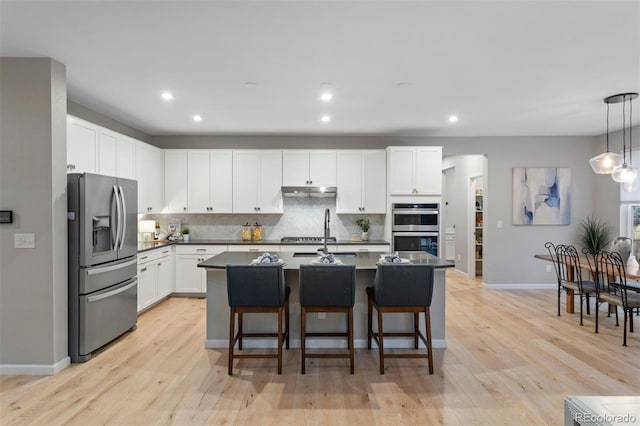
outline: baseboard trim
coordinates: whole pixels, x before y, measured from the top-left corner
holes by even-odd
[[[318,339],[307,341],[307,348],[312,349],[347,348],[346,342],[342,339]],[[248,349],[265,348],[271,348],[275,349],[277,345],[274,339],[263,339],[251,338],[243,341],[243,346]],[[385,339],[385,348],[412,348],[412,342],[407,339],[400,340],[396,339]],[[228,342],[226,339],[211,339],[205,341],[204,347],[207,349],[228,349]],[[446,349],[447,345],[445,339],[432,339],[432,348]],[[365,339],[354,339],[355,348],[360,349],[368,347]],[[300,339],[290,339],[290,348],[300,348]],[[420,347],[424,349],[424,344],[420,341]]]
[[[483,282],[483,287],[488,289],[503,290],[531,290],[536,289],[534,290],[541,289],[557,289],[557,284],[496,284],[488,284]]]
[[[36,375],[49,376],[54,375],[68,367],[71,362],[68,356],[52,365],[24,364],[0,364],[0,375]]]

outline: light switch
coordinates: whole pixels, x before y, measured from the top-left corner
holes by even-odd
[[[14,248],[21,249],[31,249],[35,248],[35,234],[31,233],[26,234],[14,234]]]
[[[503,226],[503,222],[502,220],[498,220],[497,223],[497,228],[502,228]]]

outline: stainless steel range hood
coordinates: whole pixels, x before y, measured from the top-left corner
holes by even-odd
[[[337,188],[333,186],[283,186],[281,190],[284,196],[293,197],[335,197],[337,192]]]

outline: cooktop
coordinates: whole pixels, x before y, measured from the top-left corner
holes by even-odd
[[[322,243],[324,242],[324,237],[283,237],[280,242],[287,243],[301,243],[305,244]],[[336,237],[328,237],[327,240],[328,243],[336,243]]]

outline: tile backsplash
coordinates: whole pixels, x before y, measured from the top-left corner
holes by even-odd
[[[372,223],[369,232],[369,240],[384,240],[384,233],[385,215],[379,214],[336,214],[336,198],[301,198],[283,197],[283,214],[148,214],[141,216],[139,220],[151,219],[159,221],[161,229],[166,232],[169,223],[181,223],[181,226],[189,226],[191,239],[241,239],[241,227],[246,223],[254,224],[258,222],[263,227],[263,240],[278,240],[285,236],[323,236],[324,209],[330,208],[330,235],[340,240],[348,240],[354,235],[360,235],[360,230],[355,223],[357,219],[368,217]]]

